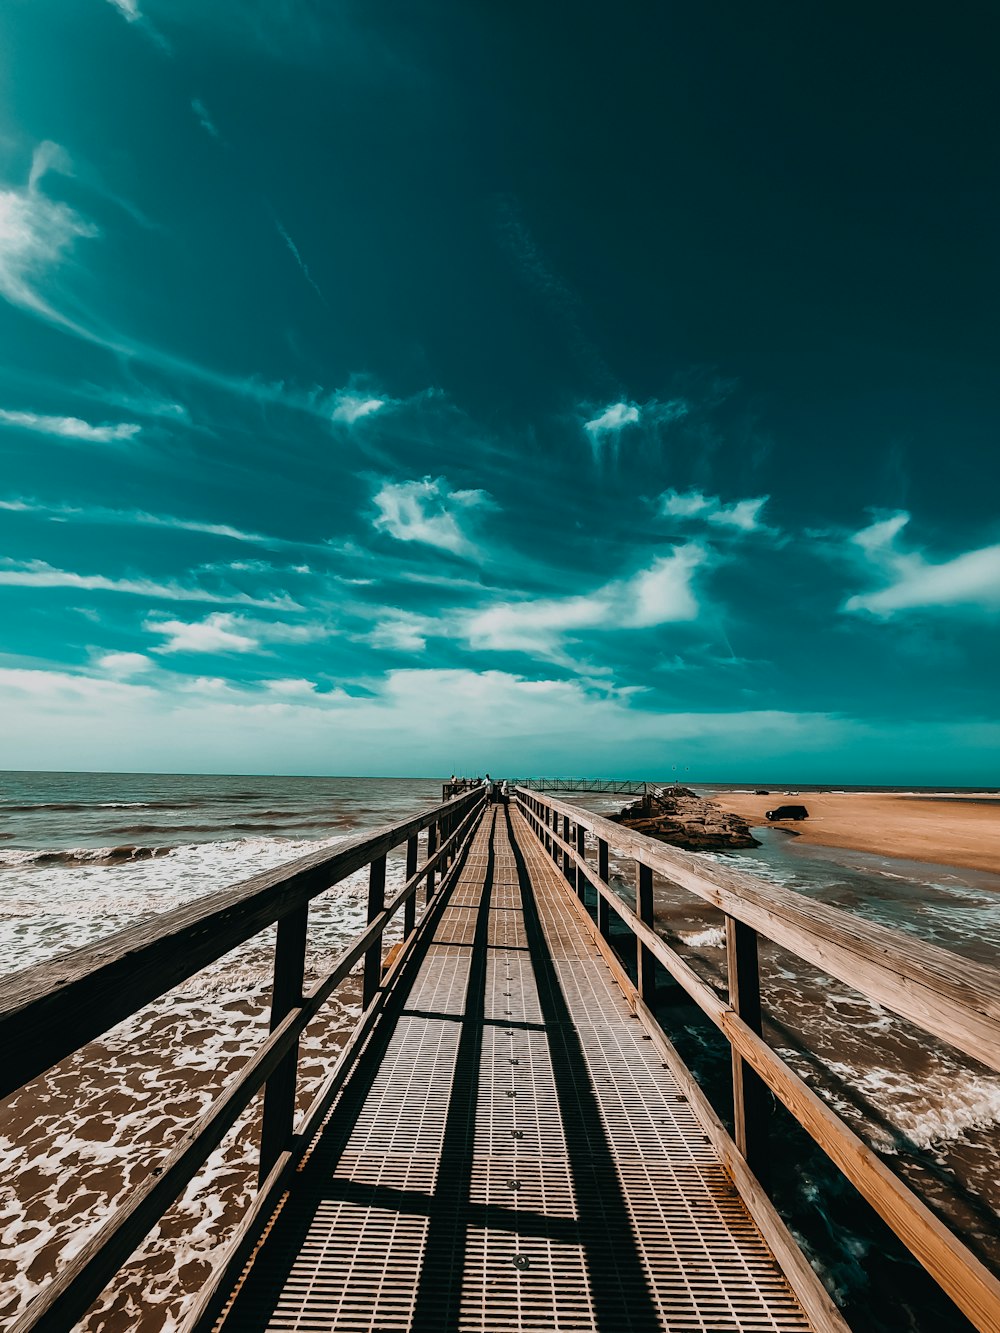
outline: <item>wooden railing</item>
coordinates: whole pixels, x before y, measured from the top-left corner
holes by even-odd
[[[587,884],[597,892],[596,934],[610,962],[611,915],[619,917],[636,939],[636,984],[619,969],[619,977],[647,1024],[653,1024],[654,960],[667,970],[728,1040],[732,1053],[735,1154],[720,1129],[716,1142],[743,1196],[751,1205],[767,1173],[765,1130],[767,1089],[786,1107],[975,1326],[985,1333],[1000,1333],[1000,1282],[977,1257],[764,1040],[757,946],[761,935],[992,1069],[1000,1072],[1000,973],[942,949],[666,845],[567,803],[518,787],[516,803],[582,903]],[[710,987],[654,929],[653,873],[720,909],[725,915],[729,1000]],[[636,862],[635,908],[628,905],[609,884],[610,852]],[[587,832],[596,840],[596,865],[587,855]],[[692,1085],[689,1070],[676,1069]]]
[[[334,850],[311,854],[10,978],[0,985],[0,1099],[269,926],[277,923],[269,1035],[203,1114],[10,1327],[10,1333],[71,1328],[210,1156],[254,1096],[264,1088],[258,1191],[222,1262],[187,1314],[185,1328],[205,1327],[234,1281],[295,1166],[347,1077],[428,916],[417,922],[417,890],[425,884],[424,902],[429,904],[457,870],[481,810],[484,793],[479,789],[403,822],[346,840]],[[298,1042],[304,1028],[362,959],[362,1015],[298,1127],[294,1123]],[[341,954],[330,972],[303,994],[309,901],[364,866],[369,866],[368,925]],[[400,908],[403,912],[404,946],[383,979],[383,933]],[[389,902],[385,900],[387,854],[406,844],[406,883]],[[426,856],[419,865],[418,836],[426,830]]]

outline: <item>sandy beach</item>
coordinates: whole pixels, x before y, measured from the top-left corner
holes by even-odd
[[[711,798],[724,809],[741,815],[754,825],[767,823],[764,812],[784,803],[803,803],[809,811],[809,820],[789,821],[773,825],[793,832],[805,842],[830,847],[846,848],[900,858],[1000,873],[1000,804],[977,804],[974,797],[925,797],[880,793],[805,793],[790,797],[775,789],[767,796],[723,792]]]

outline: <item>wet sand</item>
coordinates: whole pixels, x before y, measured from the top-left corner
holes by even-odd
[[[753,825],[766,824],[765,811],[785,803],[804,804],[809,812],[809,820],[780,822],[772,826],[796,833],[806,843],[861,851],[905,859],[1000,873],[1000,804],[976,804],[974,798],[917,797],[882,793],[805,793],[793,797],[774,791],[768,797],[739,793],[719,793],[710,798],[722,808],[741,815]]]

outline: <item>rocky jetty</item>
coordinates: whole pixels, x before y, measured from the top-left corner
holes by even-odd
[[[738,815],[729,813],[684,787],[662,788],[658,793],[648,793],[609,818],[625,826],[683,849],[694,851],[737,849],[759,846],[758,841],[751,835],[748,823]]]

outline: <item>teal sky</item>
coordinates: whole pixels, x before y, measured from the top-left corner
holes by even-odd
[[[317,0],[6,0],[0,21],[0,767],[418,775],[456,770],[669,776],[698,780],[997,784],[1000,578],[998,19],[988,6],[698,4],[340,3]]]

